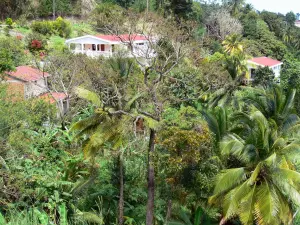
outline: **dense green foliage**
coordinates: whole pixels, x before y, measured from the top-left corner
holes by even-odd
[[[6,0],[0,2],[2,25],[0,33],[0,224],[17,225],[78,225],[96,224],[141,225],[207,225],[222,224],[251,225],[286,225],[299,223],[300,191],[300,129],[300,28],[295,26],[296,15],[291,12],[285,15],[266,11],[258,12],[242,0],[229,0],[204,4],[187,0],[107,0],[103,1],[91,0],[48,0],[36,1]],[[82,54],[74,54],[65,47],[65,38],[98,33],[111,34],[138,33],[150,36],[149,40],[156,53],[151,61],[138,57],[128,58],[123,50],[110,57],[90,58]],[[52,75],[47,78],[50,90],[65,93],[70,101],[70,108],[65,115],[53,104],[33,98],[26,99],[11,95],[6,73],[21,65],[31,65],[44,70]],[[259,67],[250,83],[246,60],[258,56],[267,56],[284,62],[279,78],[267,67]]]

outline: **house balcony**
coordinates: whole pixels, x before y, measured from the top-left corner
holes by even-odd
[[[133,52],[127,51],[118,51],[114,52],[108,51],[102,51],[86,50],[74,49],[76,50],[71,50],[72,53],[77,54],[84,54],[90,57],[96,58],[97,57],[103,56],[104,57],[110,57],[118,55],[123,55],[123,57],[134,58],[132,57],[145,58],[152,58],[156,56],[157,55],[153,52],[155,51],[148,51],[144,50],[136,49],[135,48]]]
[[[101,51],[85,50],[71,50],[72,53],[77,54],[85,54],[90,57],[99,57],[101,56],[106,57],[110,57],[114,54],[112,52],[108,51]]]

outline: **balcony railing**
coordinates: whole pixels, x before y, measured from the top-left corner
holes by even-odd
[[[109,51],[100,51],[84,50],[72,50],[73,53],[78,54],[86,54],[88,56],[93,57],[97,57],[101,56],[108,57],[112,56],[113,53]]]
[[[102,51],[83,50],[70,50],[75,54],[85,54],[90,57],[97,57],[102,56],[107,57],[111,57],[116,54],[118,54],[118,52]],[[156,56],[157,55],[153,52],[155,51],[146,51],[142,49],[134,49],[134,51],[132,52],[123,52],[123,56],[131,58],[134,57],[151,58]]]

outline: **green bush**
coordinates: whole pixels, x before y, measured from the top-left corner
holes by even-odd
[[[53,24],[53,22],[47,21],[36,21],[32,23],[31,27],[33,31],[34,32],[35,32],[45,35],[50,35],[54,33]]]
[[[70,23],[60,17],[59,17],[54,21],[36,21],[32,23],[31,27],[33,31],[39,33],[43,35],[50,35],[57,34],[62,37],[69,37],[72,31]]]
[[[9,28],[12,28],[13,22],[12,18],[8,18],[5,20],[6,26],[7,24]]]
[[[29,23],[26,16],[25,15],[21,15],[18,19],[16,23],[17,23],[18,27],[23,27],[21,28],[29,29]]]
[[[64,18],[59,17],[53,22],[53,26],[55,30],[58,34],[58,35],[62,37],[66,37],[66,38],[70,36],[72,31],[70,23],[63,19]]]

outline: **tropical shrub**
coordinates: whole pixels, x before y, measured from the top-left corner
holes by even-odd
[[[43,35],[50,35],[57,34],[62,37],[69,37],[72,31],[71,28],[70,23],[60,17],[59,17],[54,21],[35,21],[32,23],[31,28],[33,31]]]
[[[52,35],[54,31],[53,24],[53,22],[51,21],[34,21],[31,25],[31,27],[32,31],[43,35]]]
[[[43,52],[47,50],[47,39],[46,41],[45,37],[38,33],[30,33],[32,34],[27,35],[25,40],[27,44],[27,48],[28,48],[30,52],[34,53],[38,53]]]

